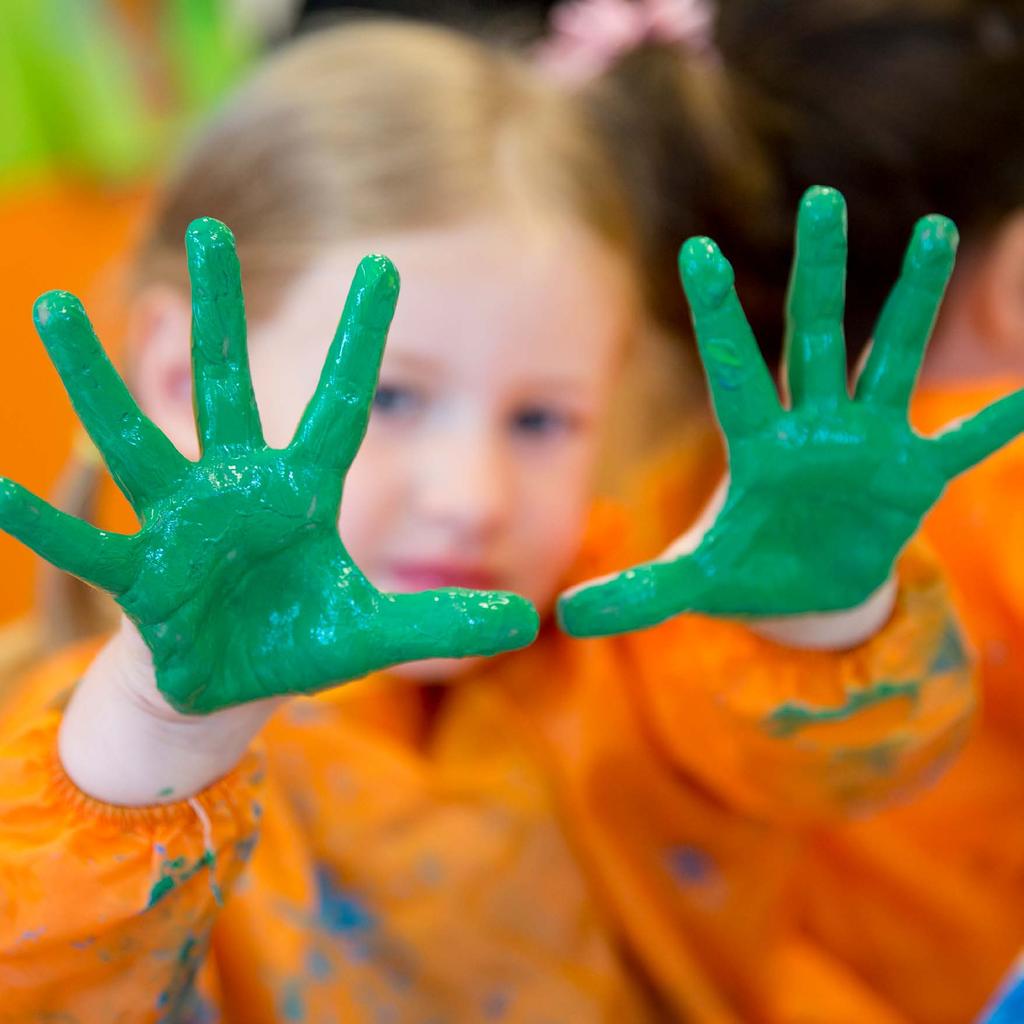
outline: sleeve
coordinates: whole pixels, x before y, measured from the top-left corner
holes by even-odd
[[[924,536],[937,553],[950,580],[952,599],[977,655],[986,723],[1004,734],[1018,748],[1024,736],[1024,688],[1021,684],[1021,666],[1024,662],[1024,439],[1018,439],[951,483],[924,525]],[[988,404],[1024,385],[1022,380],[1013,379],[978,385],[932,390],[919,397],[914,418],[925,434],[938,432],[950,422],[972,415]]]
[[[240,872],[258,831],[262,754],[251,751],[229,775],[193,798],[174,804],[142,808],[115,807],[93,800],[78,790],[62,770],[56,746],[60,709],[51,705],[14,724],[6,713],[0,748],[0,988],[4,1020],[153,1021],[192,1019],[204,994],[215,1000],[215,977],[203,963],[212,924]]]
[[[721,798],[755,816],[809,822],[862,812],[899,798],[935,776],[959,750],[968,734],[976,701],[972,667],[939,567],[922,542],[914,541],[899,561],[897,606],[888,624],[867,642],[849,651],[827,652],[789,649],[761,638],[739,623],[686,615],[660,628],[632,636],[638,700],[653,740],[677,767],[702,781]]]

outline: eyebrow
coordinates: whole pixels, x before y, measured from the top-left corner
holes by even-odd
[[[576,392],[580,383],[579,379],[571,373],[556,373],[555,375],[530,377],[516,381],[517,385],[525,390],[544,392],[560,392],[560,397],[566,392]],[[440,364],[438,360],[430,355],[413,351],[393,350],[390,354],[391,369],[406,369],[420,373],[436,372]]]
[[[438,360],[429,355],[417,352],[399,350],[390,350],[390,358],[393,363],[403,363],[415,368],[434,369],[438,366]],[[542,375],[527,378],[522,382],[532,386],[549,387],[560,387],[575,386],[578,382],[577,378],[571,373],[561,373],[556,371],[554,375],[546,376]]]
[[[543,391],[550,390],[556,390],[563,391],[569,389],[576,389],[580,383],[579,378],[568,376],[561,376],[527,378],[519,383],[527,387]]]
[[[405,364],[414,369],[430,370],[435,369],[437,365],[437,361],[430,356],[415,352],[407,352],[400,350],[386,350],[390,362]]]

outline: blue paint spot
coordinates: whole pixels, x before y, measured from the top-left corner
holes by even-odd
[[[165,845],[161,843],[157,843],[154,845],[154,849],[157,854],[161,856],[166,856],[167,851]]]
[[[298,982],[291,982],[285,991],[282,1002],[282,1015],[285,1020],[291,1022],[301,1022],[305,1017],[305,1006]]]
[[[1024,1020],[1024,967],[1019,967],[997,994],[994,1000],[978,1020],[978,1024],[1021,1024]]]
[[[204,1024],[216,1024],[220,1019],[219,1014],[214,1005],[194,990],[191,990],[172,1015],[165,1016],[159,1024]]]
[[[83,950],[88,948],[95,942],[97,937],[92,935],[80,940],[75,940],[70,943],[71,947],[76,950]]]
[[[263,812],[261,804],[257,801],[253,801],[250,809],[255,820],[260,820]]]
[[[336,934],[359,936],[375,928],[375,919],[358,898],[352,893],[337,885],[326,867],[317,868],[316,876],[318,891],[319,923],[328,930]]]
[[[671,849],[668,853],[668,861],[671,872],[679,880],[687,884],[705,885],[715,879],[716,871],[714,861],[705,851],[693,846],[686,845]]]
[[[190,1024],[217,1024],[221,1019],[217,1008],[211,1002],[195,993],[188,1008],[190,1016],[186,1018]]]
[[[237,857],[244,862],[248,861],[259,839],[259,833],[257,832],[238,840],[235,845],[235,852]]]
[[[206,954],[208,943],[208,934],[198,938],[188,935],[176,954],[170,982],[157,1005],[165,1011],[156,1024],[178,1024],[182,1021],[188,1021],[192,1024],[207,1024],[215,1019],[214,1007],[195,990],[195,978]]]
[[[502,991],[495,991],[487,995],[484,1000],[482,1008],[485,1019],[490,1020],[498,1020],[505,1016],[510,1004],[511,1000],[508,994]]]
[[[938,649],[929,666],[929,671],[934,674],[939,674],[962,669],[966,664],[966,656],[956,626],[952,623],[948,623]]]
[[[327,978],[331,973],[331,966],[329,960],[321,951],[314,949],[309,952],[307,956],[307,969],[309,973],[314,979],[319,981]]]

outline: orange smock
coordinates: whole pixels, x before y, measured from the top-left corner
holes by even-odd
[[[984,712],[976,716],[978,685],[936,561],[916,541],[900,560],[898,606],[890,622],[866,644],[844,653],[796,652],[756,637],[741,624],[687,615],[644,633],[579,642],[547,625],[532,648],[486,662],[452,685],[432,712],[420,686],[380,675],[283,707],[236,770],[191,800],[155,808],[120,809],[85,797],[65,776],[55,750],[61,701],[96,645],[65,651],[32,673],[0,709],[0,1021],[158,1021],[586,1024],[592,1022],[965,1023],[980,1009],[1024,942],[1024,775],[1019,740],[1024,704],[1016,679],[1024,569],[1003,559],[1024,550],[1024,449],[1019,445],[953,486],[927,528],[947,563],[980,662]],[[625,564],[693,516],[722,470],[716,443],[703,431],[645,491],[646,524],[627,542],[620,511],[596,514],[577,578]],[[923,422],[973,398],[938,396],[921,404]]]

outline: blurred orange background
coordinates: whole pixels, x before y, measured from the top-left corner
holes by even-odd
[[[32,325],[32,305],[41,293],[58,287],[82,298],[103,343],[117,363],[131,254],[162,168],[189,126],[235,81],[256,54],[262,33],[240,18],[245,6],[223,0],[3,0],[0,10],[0,316],[4,363],[0,379],[0,473],[51,499],[75,438],[76,422],[70,403]],[[32,607],[39,558],[8,536],[0,532],[0,624],[25,614]],[[132,517],[111,484],[114,499],[103,498],[101,523],[109,528],[133,529]]]
[[[124,264],[145,211],[148,191],[144,185],[110,192],[100,187],[66,182],[36,183],[0,198],[0,333],[4,346],[4,371],[0,378],[0,474],[16,480],[40,495],[49,495],[67,458],[76,421],[61,383],[33,329],[31,313],[35,297],[47,290],[60,287],[81,296],[105,345],[116,360],[120,301]],[[0,591],[0,621],[5,621],[29,611],[38,558],[7,535],[0,533],[0,563],[4,585]]]

